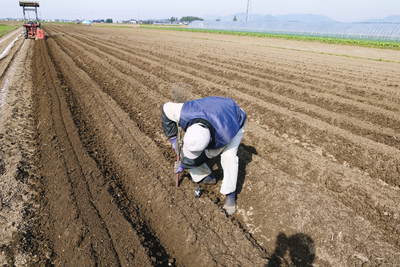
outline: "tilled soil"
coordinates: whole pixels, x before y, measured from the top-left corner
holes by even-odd
[[[39,205],[38,199],[40,190],[37,176],[38,172],[35,158],[37,153],[36,148],[36,124],[34,118],[32,91],[33,86],[30,65],[32,61],[32,53],[33,43],[19,40],[11,50],[9,54],[0,61],[0,183],[0,262],[1,266],[25,265],[38,259],[37,243],[42,241],[40,233],[36,233],[35,226],[38,218],[37,213]],[[45,242],[43,242],[42,251],[45,251]],[[6,39],[3,43],[11,42],[12,40]],[[13,32],[12,39],[17,35]]]
[[[398,53],[383,50],[337,46],[278,40],[136,29],[116,29],[50,25],[45,28],[50,37],[45,41],[29,42],[31,50],[15,52],[18,56],[30,55],[31,86],[23,91],[32,103],[22,109],[32,116],[31,120],[16,119],[22,128],[35,126],[31,135],[14,137],[30,145],[18,146],[22,150],[33,151],[28,159],[32,184],[26,184],[27,191],[36,192],[37,197],[23,201],[35,203],[30,216],[30,249],[21,249],[33,263],[52,263],[58,265],[111,265],[148,266],[154,265],[187,266],[278,266],[285,265],[308,266],[313,264],[323,266],[395,265],[400,263],[400,179],[400,83]],[[160,108],[163,103],[170,100],[171,87],[180,83],[192,98],[216,95],[233,97],[247,112],[249,117],[243,142],[239,150],[240,170],[238,185],[238,213],[229,217],[222,211],[223,197],[219,195],[219,185],[207,188],[201,199],[195,199],[191,182],[186,179],[178,190],[174,187],[173,170],[173,154],[160,129]],[[9,252],[21,239],[15,239],[2,248],[8,262],[16,262],[16,254]],[[213,161],[213,167],[221,180],[222,172]],[[18,41],[13,51],[29,45]],[[27,77],[19,83],[29,84]]]

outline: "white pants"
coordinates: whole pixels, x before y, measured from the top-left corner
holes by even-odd
[[[220,192],[225,195],[236,191],[236,189],[238,174],[239,160],[237,154],[238,148],[241,142],[242,138],[244,134],[244,127],[242,127],[237,134],[232,140],[229,144],[219,149],[208,149],[205,151],[207,158],[212,158],[217,156],[221,153],[221,164],[223,171],[223,179]],[[211,174],[211,170],[206,163],[204,163],[198,167],[188,170],[194,182],[199,182],[207,176]]]

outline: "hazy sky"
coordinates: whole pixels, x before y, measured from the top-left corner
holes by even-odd
[[[247,0],[145,0],[141,1],[137,0],[108,0],[40,0],[41,7],[40,11],[42,18],[50,19],[55,18],[60,18],[73,19],[77,18],[84,19],[104,18],[109,17],[116,19],[120,19],[137,18],[141,19],[150,18],[167,18],[172,16],[179,17],[187,15],[203,16],[208,15],[228,15],[245,11]],[[314,14],[325,15],[340,21],[353,21],[371,18],[379,18],[391,15],[400,15],[400,0],[279,0],[275,1],[269,0],[251,0],[251,13],[276,15],[281,14]],[[18,0],[0,0],[0,17],[22,17],[22,12],[18,4]]]

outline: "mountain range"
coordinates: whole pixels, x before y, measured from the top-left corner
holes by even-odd
[[[343,23],[322,15],[308,14],[297,14],[277,15],[275,16],[271,15],[253,14],[249,14],[249,22],[261,22],[272,21],[279,22],[287,21],[292,22],[315,23]],[[208,16],[202,17],[206,20],[219,20],[223,22],[228,22],[233,21],[235,15],[238,21],[246,21],[246,13],[238,13],[226,16]],[[352,22],[355,23],[400,23],[400,15],[395,15],[383,18],[377,19],[371,19]]]
[[[196,28],[226,30],[277,33],[300,34],[308,34],[338,37],[363,38],[381,40],[387,40],[400,41],[400,16],[390,16],[380,19],[373,19],[354,22],[340,22],[325,16],[309,14],[294,14],[274,16],[270,15],[250,14],[247,23],[245,12],[222,17],[210,16],[206,16],[204,21],[196,21],[191,24],[191,27]]]

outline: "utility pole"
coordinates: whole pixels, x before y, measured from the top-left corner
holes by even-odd
[[[246,24],[248,21],[249,15],[250,1],[251,0],[248,0],[247,3],[246,18]]]

